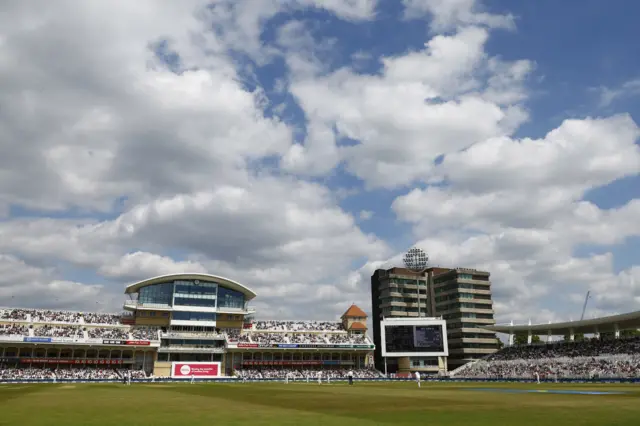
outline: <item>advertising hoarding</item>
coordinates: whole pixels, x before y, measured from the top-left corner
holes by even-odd
[[[196,378],[215,378],[220,377],[220,372],[221,362],[172,362],[171,373],[171,378],[191,378],[192,376]]]

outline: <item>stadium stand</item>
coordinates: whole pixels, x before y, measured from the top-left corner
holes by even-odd
[[[257,321],[253,324],[255,330],[278,331],[344,331],[342,323],[334,321]]]
[[[245,368],[265,371],[286,371],[352,369],[359,371],[371,365],[368,357],[374,347],[366,332],[366,327],[355,329],[351,326],[354,319],[346,312],[339,321],[308,321],[254,320],[255,310],[247,304],[257,295],[253,291],[232,280],[207,274],[173,274],[153,278],[129,285],[124,291],[128,296],[121,313],[81,312],[48,309],[0,308],[0,380],[34,378],[39,380],[68,379],[114,379],[120,370],[138,371],[144,376],[183,378],[191,375],[180,371],[200,371],[208,368],[207,377],[232,377],[234,372]]]
[[[115,339],[129,339],[129,333],[127,329],[114,328],[96,327],[87,329],[89,338]]]
[[[0,335],[9,336],[28,336],[29,330],[27,326],[15,324],[0,324]]]
[[[73,337],[77,334],[78,328],[69,326],[42,325],[44,326],[33,327],[33,335],[41,337],[50,337],[69,338]]]
[[[288,375],[296,380],[305,380],[308,378],[311,380],[316,380],[318,376],[319,370],[301,369],[243,369],[235,371],[236,377],[245,378],[250,380],[261,379],[285,379]],[[351,369],[354,378],[365,379],[381,378],[382,374],[376,370],[372,369]],[[322,375],[323,379],[329,378],[334,379],[343,379],[347,377],[347,373],[350,369],[342,368],[340,369],[326,369],[322,370]]]
[[[22,379],[31,380],[61,379],[68,380],[89,380],[122,379],[128,370],[123,368],[72,368],[57,369],[29,367],[23,368],[7,368],[0,365],[0,380],[18,380]],[[136,370],[130,370],[132,379],[143,379],[147,377],[144,371]]]
[[[82,316],[84,320],[84,323],[88,324],[105,325],[116,325],[120,324],[122,314],[118,314],[88,313],[83,313]]]
[[[608,340],[592,339],[575,342],[561,342],[522,346],[512,346],[503,349],[482,360],[476,362],[454,377],[459,378],[515,378],[530,379],[537,373],[542,378],[585,378],[640,377],[640,337],[628,339],[616,339]]]

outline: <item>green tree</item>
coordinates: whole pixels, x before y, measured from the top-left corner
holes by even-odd
[[[630,330],[622,330],[620,333],[620,337],[628,338],[633,337],[640,336],[640,330],[636,329],[632,329]]]
[[[575,333],[574,336],[574,341],[584,341],[585,339],[584,333]],[[568,334],[567,333],[564,337],[564,341],[570,341],[570,335]]]
[[[496,342],[498,350],[502,349],[503,347],[504,349],[504,343],[501,339],[497,338],[496,337]]]
[[[515,344],[518,345],[524,345],[528,344],[528,334],[524,333],[519,333],[515,335]],[[541,340],[539,336],[537,335],[532,335],[532,343],[539,343]]]

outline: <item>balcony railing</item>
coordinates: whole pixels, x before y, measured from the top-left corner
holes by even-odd
[[[225,347],[216,348],[218,347],[190,347],[182,345],[180,346],[164,346],[159,348],[157,352],[165,353],[176,352],[199,353],[225,353]]]

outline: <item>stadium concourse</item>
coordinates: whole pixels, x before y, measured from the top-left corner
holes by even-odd
[[[248,303],[257,295],[242,284],[229,279],[207,274],[173,274],[153,278],[129,285],[124,291],[128,296],[122,313],[103,313],[11,308],[0,309],[0,381],[25,380],[118,380],[129,374],[134,378],[212,379],[237,377],[264,378],[284,377],[289,373],[299,378],[323,370],[325,377],[344,377],[349,369],[358,377],[379,377],[379,373],[371,369],[373,344],[367,333],[367,314],[353,304],[338,321],[260,321],[254,319],[255,310]]]

